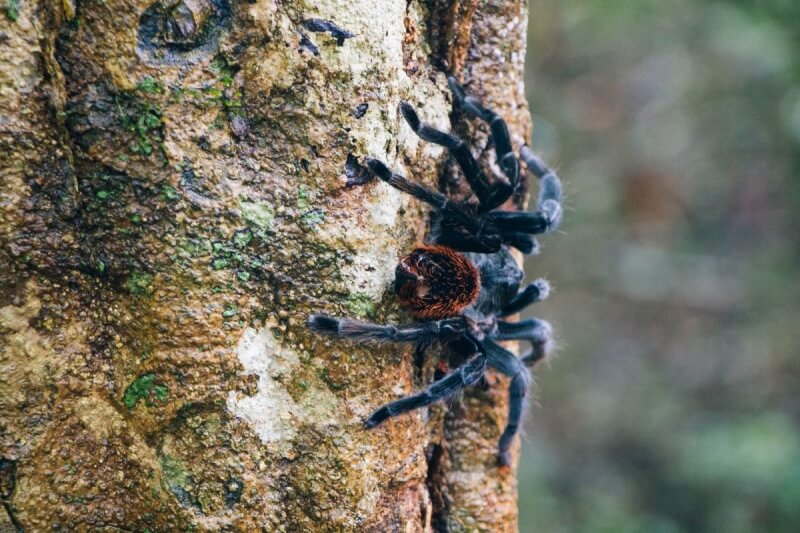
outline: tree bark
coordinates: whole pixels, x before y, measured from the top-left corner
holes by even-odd
[[[440,148],[420,142],[400,119],[396,104],[403,99],[418,107],[426,121],[473,138],[476,154],[491,165],[486,130],[451,114],[445,75],[451,73],[508,120],[513,135],[521,143],[530,127],[522,85],[526,16],[522,1],[376,1],[176,0],[156,4],[131,0],[8,0],[0,25],[0,497],[0,526],[18,530],[511,531],[516,530],[515,470],[496,467],[495,446],[506,418],[505,380],[492,373],[487,389],[472,389],[450,405],[402,416],[368,432],[360,423],[377,406],[423,386],[434,375],[435,357],[418,366],[402,347],[362,347],[315,337],[303,325],[314,310],[397,323],[406,320],[390,290],[396,258],[424,236],[426,208],[382,183],[366,179],[359,162],[370,155],[419,180],[463,196],[465,187]],[[354,36],[318,31],[311,18],[331,20]]]

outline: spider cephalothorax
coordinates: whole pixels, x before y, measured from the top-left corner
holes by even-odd
[[[468,358],[463,364],[422,391],[384,405],[365,420],[365,427],[372,428],[389,418],[449,397],[480,379],[489,367],[510,377],[508,422],[498,444],[500,464],[510,463],[509,447],[519,428],[530,377],[528,368],[545,357],[553,347],[550,325],[536,318],[511,323],[504,318],[546,297],[549,291],[547,281],[539,279],[520,289],[523,273],[509,251],[509,245],[529,254],[538,249],[533,235],[553,231],[561,221],[561,185],[556,174],[526,147],[521,147],[520,154],[530,172],[541,180],[536,211],[528,212],[496,210],[520,188],[519,164],[513,152],[506,124],[498,115],[465,93],[452,77],[449,82],[456,104],[469,114],[489,123],[498,164],[504,175],[489,180],[473,157],[468,145],[456,136],[435,129],[422,122],[409,104],[401,103],[401,111],[408,124],[423,139],[446,147],[459,165],[477,198],[477,203],[457,202],[391,171],[380,161],[368,158],[367,165],[381,180],[431,205],[434,209],[428,245],[417,248],[401,260],[396,269],[395,291],[401,302],[419,322],[402,326],[381,325],[320,314],[312,315],[308,321],[309,328],[320,333],[362,341],[413,343],[420,351],[435,341],[458,346]],[[531,349],[519,358],[496,342],[506,340],[530,341]]]

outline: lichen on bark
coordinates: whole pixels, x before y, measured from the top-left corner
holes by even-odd
[[[451,116],[444,74],[453,73],[506,117],[519,141],[529,130],[521,79],[526,14],[522,2],[233,2],[229,0],[20,2],[16,16],[0,22],[0,345],[0,484],[5,523],[28,530],[60,529],[338,531],[514,530],[516,517],[514,473],[495,467],[494,447],[505,418],[505,380],[491,375],[491,389],[469,392],[453,405],[402,417],[368,433],[360,422],[377,405],[420,387],[432,376],[433,361],[416,368],[409,352],[398,347],[365,348],[313,337],[304,327],[305,316],[317,310],[394,322],[406,319],[389,291],[396,258],[425,235],[426,208],[379,182],[348,186],[348,167],[371,155],[426,183],[463,195],[463,188],[439,147],[420,142],[400,120],[396,104],[403,99],[420,108],[427,122],[477,138],[476,152],[491,165],[485,129]],[[303,24],[309,18],[329,19],[356,35],[342,43]]]

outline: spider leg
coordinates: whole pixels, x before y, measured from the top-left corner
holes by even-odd
[[[518,433],[522,420],[527,392],[531,379],[530,373],[522,361],[509,351],[489,340],[484,340],[483,344],[488,358],[488,365],[512,379],[509,385],[509,411],[507,423],[498,443],[498,458],[501,465],[509,465],[511,461],[509,449],[514,437]]]
[[[421,368],[424,363],[425,359],[425,353],[432,343],[432,340],[428,339],[424,339],[417,342],[412,359],[416,367]]]
[[[477,382],[485,374],[487,359],[485,355],[478,354],[459,367],[433,383],[425,390],[419,393],[402,398],[384,405],[374,412],[364,423],[365,427],[369,429],[379,425],[387,419],[436,402],[451,396],[460,390]]]
[[[486,233],[487,227],[482,221],[460,203],[451,200],[442,194],[393,172],[381,161],[371,158],[367,158],[367,164],[374,174],[390,185],[427,203],[439,211],[442,219],[437,225],[438,243],[447,245],[462,251],[473,251],[485,253],[490,253],[498,251],[502,244],[501,234],[494,232]]]
[[[499,233],[486,233],[479,230],[474,233],[465,233],[460,227],[449,224],[447,220],[443,218],[441,220],[432,222],[431,227],[431,234],[437,244],[442,244],[463,252],[492,253],[498,252],[501,248],[503,240]]]
[[[503,317],[517,313],[526,307],[532,304],[546,299],[550,291],[549,283],[544,279],[538,279],[528,285],[523,289],[507,304],[506,304],[498,314],[498,316]]]
[[[487,218],[495,225],[505,240],[509,240],[511,236],[518,233],[539,234],[550,232],[557,228],[561,221],[561,205],[554,201],[550,200],[539,204],[543,209],[531,212],[525,211],[494,211],[487,214]]]
[[[526,146],[522,146],[519,153],[526,164],[530,172],[540,179],[540,189],[537,204],[537,211],[543,214],[548,222],[548,228],[544,231],[551,231],[557,228],[561,221],[562,217],[562,188],[560,180],[555,172],[551,169],[537,156]]]
[[[554,342],[553,339],[552,329],[549,323],[539,319],[534,318],[514,323],[502,321],[497,322],[498,330],[497,334],[493,337],[497,340],[521,340],[530,342],[533,348],[518,359],[527,366],[530,367],[546,357],[552,350]]]
[[[338,318],[322,314],[314,314],[309,317],[307,324],[310,329],[318,333],[361,341],[413,343],[429,343],[435,340],[446,341],[462,335],[466,330],[466,323],[462,317],[416,323],[412,325],[400,326],[382,325],[345,318]]]
[[[539,248],[537,240],[532,235],[525,233],[506,233],[503,235],[505,243],[516,248],[526,255],[534,255],[538,254]]]
[[[490,109],[483,106],[478,99],[467,95],[462,87],[451,75],[447,81],[456,103],[469,114],[483,120],[490,126],[491,134],[494,144],[498,165],[509,180],[510,186],[505,186],[494,195],[494,205],[485,207],[489,210],[500,205],[510,197],[519,185],[519,163],[513,152],[509,132],[506,124],[502,117]]]
[[[460,138],[452,134],[438,130],[421,121],[413,107],[406,102],[401,102],[400,109],[406,121],[415,133],[423,140],[443,146],[448,149],[459,165],[472,189],[475,193],[485,212],[503,203],[513,192],[513,188],[509,184],[501,182],[490,184],[486,176],[473,156],[468,145]]]
[[[478,218],[471,214],[458,203],[451,200],[441,193],[433,190],[393,172],[381,161],[367,157],[366,162],[371,171],[383,181],[403,192],[427,203],[449,217],[453,218],[468,228],[477,230],[481,224]]]
[[[540,234],[555,230],[561,222],[562,218],[561,195],[561,184],[556,174],[525,146],[521,148],[521,156],[533,174],[540,178],[540,190],[537,202],[537,210],[532,212],[510,211],[493,211],[485,216],[494,224],[507,240],[509,235],[516,233]]]

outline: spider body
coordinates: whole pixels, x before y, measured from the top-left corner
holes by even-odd
[[[476,383],[490,367],[510,378],[508,422],[498,442],[498,457],[501,464],[510,464],[509,449],[521,423],[525,397],[531,380],[529,368],[549,354],[553,345],[551,328],[547,322],[534,318],[511,323],[504,318],[548,296],[549,285],[541,278],[521,288],[524,275],[508,248],[514,247],[527,254],[538,249],[534,235],[551,231],[561,222],[561,186],[557,175],[523,145],[519,153],[530,172],[541,180],[536,211],[528,212],[498,210],[520,187],[519,167],[505,123],[498,115],[467,95],[452,77],[449,83],[456,104],[467,113],[488,123],[502,175],[489,180],[473,157],[467,144],[456,136],[435,129],[422,122],[409,104],[401,103],[401,111],[407,123],[423,139],[446,147],[459,165],[477,198],[477,202],[457,202],[440,193],[392,172],[380,160],[368,159],[367,164],[373,173],[388,184],[433,206],[429,244],[416,249],[402,259],[396,268],[395,291],[400,301],[418,321],[404,326],[383,325],[315,313],[308,319],[308,326],[318,333],[365,342],[394,342],[415,344],[419,354],[435,341],[455,347],[468,357],[464,363],[422,391],[383,405],[364,421],[365,427],[372,428],[390,418],[449,397],[465,387]],[[528,341],[531,345],[529,351],[518,357],[497,343],[506,340]]]

